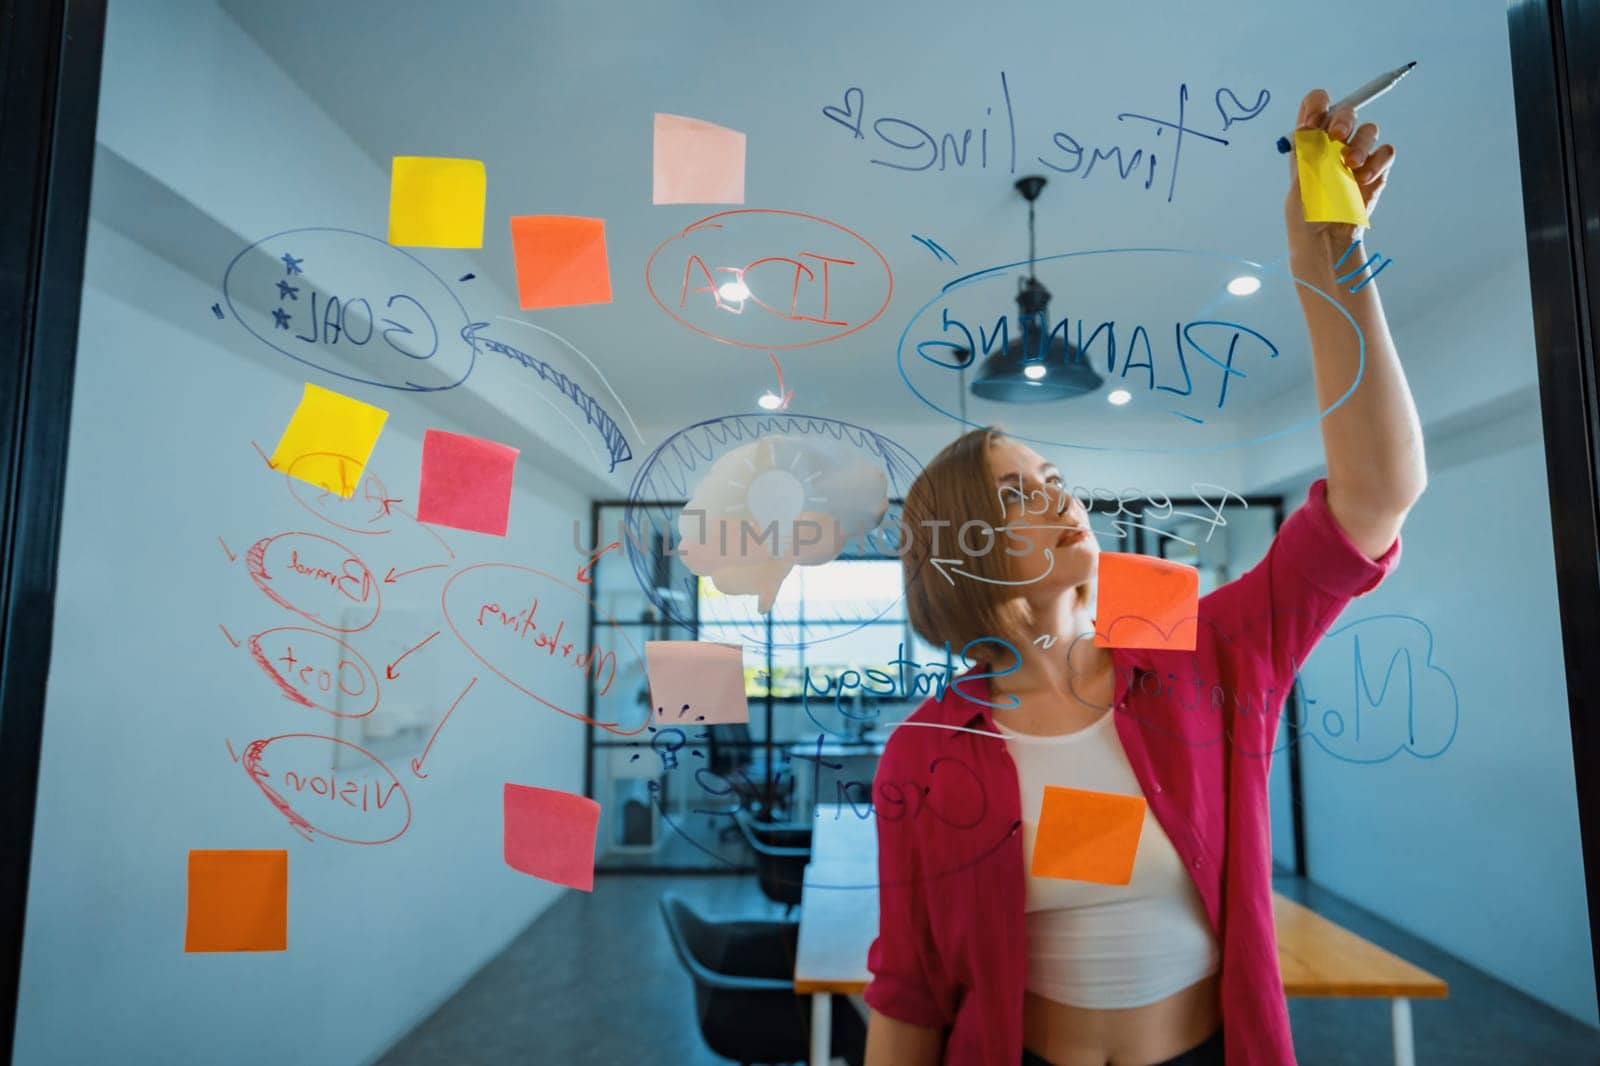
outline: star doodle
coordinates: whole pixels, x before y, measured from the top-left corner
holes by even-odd
[[[289,329],[289,324],[292,317],[280,308],[272,310],[276,329]]]
[[[280,280],[277,284],[280,296],[280,301],[286,299],[293,300],[297,300],[298,287],[290,285],[286,281]]]
[[[292,275],[302,273],[301,265],[302,259],[294,257],[286,252],[281,258],[286,267],[286,275]]]

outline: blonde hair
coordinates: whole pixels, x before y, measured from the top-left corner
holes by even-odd
[[[996,532],[1006,521],[989,462],[989,447],[1005,435],[997,426],[969,431],[940,451],[909,487],[902,509],[902,535],[908,539],[902,558],[908,616],[914,631],[935,647],[946,644],[956,653],[975,640],[998,637],[1012,642],[1027,641],[1032,619],[1028,604],[1014,588],[958,577],[952,586],[931,564],[933,558],[960,557],[965,573],[1000,581],[1009,579],[1008,557]],[[976,521],[988,529],[983,553],[966,551],[962,529]],[[1088,601],[1087,585],[1075,590],[1080,607]]]

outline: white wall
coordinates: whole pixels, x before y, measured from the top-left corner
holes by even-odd
[[[507,781],[582,792],[582,727],[484,676],[440,732],[419,780],[403,756],[388,759],[413,808],[407,832],[376,848],[297,836],[230,755],[253,739],[290,732],[335,733],[332,718],[285,701],[249,657],[226,640],[300,621],[261,595],[245,572],[244,551],[257,538],[296,528],[347,538],[307,513],[249,446],[272,448],[307,379],[387,408],[391,415],[368,467],[414,507],[424,427],[502,438],[522,447],[507,539],[443,530],[458,566],[494,560],[564,571],[578,563],[570,541],[573,518],[588,522],[588,495],[574,486],[600,483],[586,450],[569,440],[551,446],[526,427],[554,422],[507,406],[512,370],[480,364],[470,388],[415,395],[337,380],[278,355],[210,310],[224,265],[184,261],[201,219],[255,237],[299,225],[341,225],[381,235],[387,173],[360,153],[209,3],[114,4],[108,33],[100,144],[130,166],[115,182],[139,171],[181,205],[159,254],[125,234],[147,232],[152,220],[127,217],[129,189],[97,185],[82,316],[15,1062],[370,1062],[443,1000],[558,896],[560,889],[511,870],[502,861],[501,785]],[[289,949],[283,953],[185,954],[186,853],[202,848],[289,850]],[[385,702],[412,698],[434,723],[480,666],[446,629],[385,685]],[[394,648],[425,637],[447,567],[384,586],[385,614],[372,632],[345,638],[382,671]],[[392,536],[367,538],[358,550],[375,574],[445,560],[435,540],[418,525],[401,521]],[[569,670],[545,694],[581,709],[583,677]],[[476,295],[482,319],[515,306],[487,290]],[[428,261],[447,274],[452,252]]]
[[[1529,400],[1498,419],[1429,438],[1430,487],[1405,524],[1401,567],[1374,592],[1354,603],[1333,627],[1392,611],[1422,619],[1435,637],[1435,662],[1452,676],[1459,699],[1459,726],[1452,744],[1432,759],[1402,752],[1387,762],[1361,766],[1307,744],[1303,766],[1309,876],[1336,892],[1515,986],[1590,1024],[1597,1022],[1543,453],[1537,410]],[[1308,691],[1336,702],[1348,717],[1355,691],[1350,643],[1332,638],[1315,652],[1302,674]],[[1447,696],[1416,660],[1418,750],[1437,751]],[[1380,639],[1363,645],[1369,690],[1378,694],[1393,646]],[[1365,710],[1369,732],[1394,726],[1404,697],[1395,692]],[[1346,749],[1348,755],[1377,755],[1371,732],[1360,750]]]

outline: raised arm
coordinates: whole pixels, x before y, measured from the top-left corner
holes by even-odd
[[[1394,542],[1405,516],[1426,485],[1423,437],[1415,405],[1384,316],[1376,281],[1349,292],[1365,274],[1341,283],[1335,280],[1362,265],[1365,247],[1350,248],[1361,232],[1349,224],[1305,222],[1296,163],[1291,155],[1291,180],[1285,211],[1292,274],[1331,297],[1357,322],[1365,339],[1365,367],[1355,393],[1321,421],[1328,480],[1327,500],[1334,519],[1368,557],[1377,558]],[[1360,185],[1370,218],[1396,154],[1392,145],[1377,146],[1378,127],[1370,122],[1357,127],[1355,112],[1347,108],[1328,114],[1329,94],[1318,88],[1302,99],[1296,129],[1326,128],[1330,137],[1348,144],[1344,157]],[[1360,365],[1361,351],[1346,319],[1317,294],[1297,286],[1310,337],[1319,410],[1326,408],[1348,389]]]

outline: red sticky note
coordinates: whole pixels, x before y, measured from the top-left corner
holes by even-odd
[[[185,952],[286,951],[288,859],[286,850],[190,850],[188,860],[187,918]]]
[[[539,216],[511,216],[510,221],[520,308],[532,309],[612,302],[603,219],[543,215]]]
[[[1094,643],[1100,647],[1195,650],[1198,625],[1198,571],[1192,566],[1140,554],[1105,552],[1100,555]]]
[[[685,116],[657,113],[654,117],[652,203],[659,204],[723,203],[743,204],[745,195],[746,135],[742,132]]]
[[[588,891],[593,889],[595,841],[600,805],[589,798],[557,790],[506,783],[503,792],[504,818],[504,859],[511,868],[546,881]]]
[[[1031,875],[1114,885],[1125,885],[1130,882],[1147,804],[1143,797],[1046,786],[1036,835],[1031,867]]]
[[[497,442],[430,428],[424,434],[417,519],[424,522],[504,537],[507,530],[515,464],[519,449]]]

